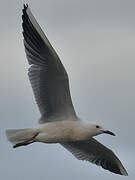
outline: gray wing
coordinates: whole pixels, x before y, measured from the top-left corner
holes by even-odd
[[[29,5],[24,5],[23,13],[22,17],[23,23],[22,22],[24,40],[24,44],[27,58],[30,65],[29,71],[28,73],[31,84],[37,104],[39,108],[41,114],[40,123],[63,120],[69,119],[77,119],[72,102],[70,94],[69,85],[69,81],[67,73],[58,56],[45,35],[32,14],[28,6]]]
[[[74,155],[77,159],[81,160],[85,160],[93,163],[100,166],[105,169],[117,174],[124,175],[128,175],[125,169],[120,161],[112,151],[103,145],[93,138],[89,139],[91,140],[84,141],[72,142],[65,143],[61,143],[61,145],[62,145]]]

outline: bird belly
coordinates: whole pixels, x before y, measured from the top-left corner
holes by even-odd
[[[63,123],[47,123],[38,129],[40,129],[40,131],[37,137],[36,136],[36,141],[46,143],[58,143],[63,142],[72,141],[71,138],[72,138],[71,133],[72,135],[72,130],[71,126],[65,126],[65,124]]]
[[[46,123],[45,124],[40,126],[39,131],[39,133],[37,137],[36,136],[36,141],[40,142],[49,143],[54,143],[69,142],[73,141],[86,140],[90,138],[90,137],[86,130],[83,126],[81,126],[80,122],[70,121],[67,120],[67,121],[54,122]]]
[[[53,134],[55,135],[44,133],[38,133],[40,134],[36,137],[36,141],[46,143],[58,143],[71,141],[71,138],[70,140],[69,136],[62,135],[62,136],[58,134]]]

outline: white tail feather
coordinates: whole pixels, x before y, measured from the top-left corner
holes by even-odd
[[[6,134],[8,141],[9,141],[14,145],[18,143],[20,143],[24,141],[26,141],[32,138],[35,134],[36,132],[37,134],[37,130],[35,129],[8,129],[7,131],[6,129]]]

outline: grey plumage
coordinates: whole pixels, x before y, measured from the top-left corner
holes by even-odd
[[[75,119],[77,119],[76,116],[72,102],[70,94],[69,85],[69,81],[67,73],[58,56],[46,37],[38,24],[27,6],[24,6],[22,18],[23,20],[23,24],[22,22],[23,29],[24,43],[26,54],[28,61],[31,66],[28,73],[29,77],[31,83],[35,98],[39,108],[41,114],[40,123],[49,122],[54,120],[65,120],[70,118]]]
[[[88,139],[90,140],[74,142],[61,143],[64,147],[72,153],[77,159],[81,160],[85,160],[93,163],[101,167],[117,174],[126,175],[128,175],[125,169],[118,158],[117,157],[111,150],[103,145],[93,138]]]

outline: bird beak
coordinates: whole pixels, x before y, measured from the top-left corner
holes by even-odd
[[[108,130],[103,130],[103,133],[109,134],[113,136],[114,136],[116,135],[112,132]]]

